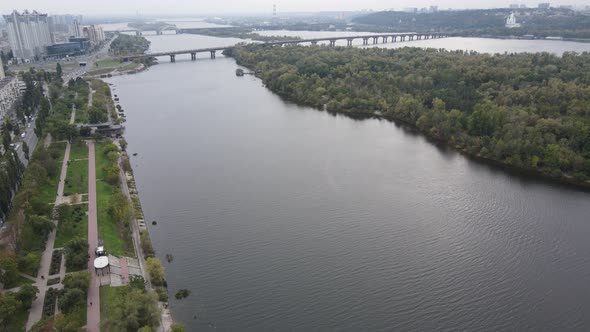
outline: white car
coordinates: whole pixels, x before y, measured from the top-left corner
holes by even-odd
[[[26,133],[23,132],[21,135],[21,139],[22,137],[23,139],[26,137]]]

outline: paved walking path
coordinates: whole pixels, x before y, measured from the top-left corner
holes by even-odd
[[[97,209],[96,191],[95,147],[93,141],[87,141],[89,149],[88,159],[89,163],[88,190],[88,232],[89,254],[90,259],[88,264],[88,268],[91,278],[88,294],[87,327],[87,331],[92,332],[100,332],[100,301],[99,297],[100,287],[100,280],[94,270],[94,250],[98,245]]]
[[[57,229],[57,222],[53,221],[56,228],[49,234],[45,249],[42,255],[37,279],[34,285],[40,290],[37,296],[31,307],[25,330],[28,330],[37,322],[42,319],[43,303],[47,288],[47,279],[41,277],[47,277],[49,273],[52,256]],[[57,194],[54,206],[61,204],[63,195],[65,181],[67,173],[67,162],[69,158],[71,145],[68,141],[63,160]]]

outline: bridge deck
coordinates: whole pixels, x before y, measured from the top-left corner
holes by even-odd
[[[283,41],[258,43],[261,45],[267,45],[271,46],[275,45],[294,44],[313,42],[345,40],[364,39],[391,37],[423,36],[439,35],[436,33],[379,33],[379,34],[348,36],[324,37],[320,38],[302,39]],[[231,46],[217,47],[194,49],[179,50],[162,52],[157,52],[138,55],[124,56],[118,58],[120,59],[133,59],[149,57],[168,56],[173,55],[197,53],[208,52],[214,52],[232,49],[235,48],[235,44]]]

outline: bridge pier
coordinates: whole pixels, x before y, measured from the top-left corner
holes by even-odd
[[[170,61],[171,63],[175,63],[175,55],[174,54],[170,54]]]
[[[191,60],[194,60],[192,61],[196,60],[196,53],[191,53]]]
[[[384,44],[388,42],[388,36],[384,36],[382,37],[383,41]]]
[[[216,55],[216,51],[210,51],[211,55],[211,59],[215,59]]]
[[[311,45],[317,45],[317,41],[311,41]]]
[[[141,36],[141,31],[136,31],[136,36]]]
[[[392,36],[392,41],[393,43],[397,42],[397,36]]]
[[[363,45],[368,45],[369,44],[368,39],[370,38],[363,38]]]
[[[378,37],[373,37],[373,44],[378,44]]]
[[[347,46],[352,46],[353,39],[347,39]]]
[[[331,47],[335,47],[336,40],[332,39],[333,40],[329,40],[330,46]]]

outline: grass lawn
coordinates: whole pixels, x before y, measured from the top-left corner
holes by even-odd
[[[96,62],[97,66],[94,68],[100,69],[105,68],[109,68],[118,67],[122,65],[122,62],[118,60],[112,59],[104,59]]]
[[[109,215],[108,210],[114,187],[108,183],[102,180],[104,177],[104,168],[109,166],[109,162],[104,153],[104,149],[109,142],[98,142],[95,144],[96,174],[97,182],[96,186],[97,194],[97,216],[99,239],[104,241],[105,246],[109,252],[115,255],[124,255],[134,257],[135,255],[130,232],[129,229],[123,227]]]
[[[54,248],[59,248],[63,247],[71,240],[77,237],[87,239],[88,235],[88,218],[85,213],[87,210],[87,204],[82,204],[78,205],[65,207],[60,208],[60,213],[64,213],[60,217],[58,224]]]
[[[100,69],[87,72],[88,75],[93,75],[91,76],[98,75],[107,74],[112,72],[116,68],[103,68],[105,69]]]
[[[87,144],[83,141],[76,141],[75,143],[71,145],[70,156],[70,160],[85,159],[89,158],[88,157],[88,148]]]
[[[77,160],[75,161],[71,161],[69,167],[68,165],[66,180],[64,190],[64,195],[82,194],[87,193],[88,189],[88,160]]]
[[[97,183],[97,214],[99,239],[104,241],[104,245],[111,254],[118,255],[129,255],[134,256],[131,242],[127,243],[122,234],[123,232],[118,224],[108,213],[109,202],[112,194],[112,186],[105,182],[99,180]],[[129,236],[127,237],[130,242]]]
[[[118,68],[119,73],[127,70],[133,70],[137,69],[142,65],[138,63],[130,63]]]

